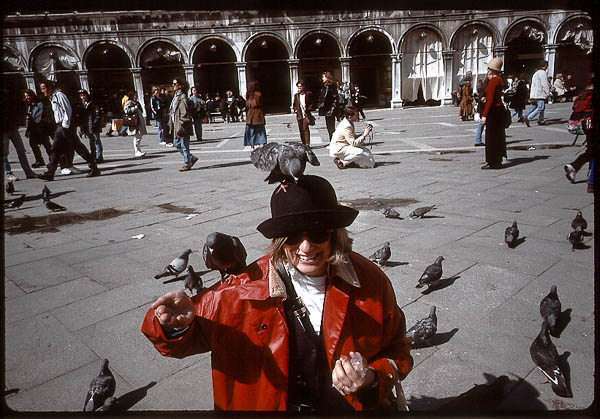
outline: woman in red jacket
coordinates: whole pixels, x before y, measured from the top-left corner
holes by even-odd
[[[504,83],[501,76],[502,60],[498,58],[493,58],[487,64],[487,71],[488,83],[486,90],[487,102],[480,122],[486,127],[485,136],[485,156],[486,164],[480,168],[484,170],[495,169],[500,169],[502,165],[502,158],[507,156],[506,151],[506,143],[504,123],[504,107],[501,97],[504,87]]]
[[[352,242],[346,229],[356,218],[359,211],[339,204],[333,187],[327,180],[316,176],[303,176],[298,182],[278,186],[271,196],[271,218],[260,224],[257,229],[271,241],[271,252],[248,266],[240,273],[228,276],[218,283],[191,298],[183,291],[171,292],[159,298],[149,309],[141,329],[163,356],[180,358],[210,350],[215,410],[244,410],[303,411],[338,414],[355,410],[393,408],[392,388],[409,373],[413,365],[403,312],[397,305],[392,285],[381,269],[351,249]]]

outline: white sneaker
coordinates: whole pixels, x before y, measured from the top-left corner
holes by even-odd
[[[11,173],[12,174],[10,174],[6,176],[6,180],[9,182],[14,182],[18,180],[18,179],[15,175]]]
[[[160,144],[158,145],[165,146],[167,143],[163,141],[162,141],[158,143]]]
[[[141,157],[145,156],[146,153],[139,150],[135,152],[135,157]]]
[[[71,175],[73,173],[71,169],[67,168],[63,168],[62,170],[61,168],[61,174],[66,175]]]
[[[174,147],[174,144],[172,143],[166,143],[166,147]]]

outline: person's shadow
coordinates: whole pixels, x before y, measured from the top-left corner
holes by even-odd
[[[502,168],[507,168],[515,166],[522,164],[530,163],[539,160],[544,160],[549,158],[549,156],[545,155],[538,155],[540,156],[526,157],[521,157],[510,159],[507,163],[503,164]]]

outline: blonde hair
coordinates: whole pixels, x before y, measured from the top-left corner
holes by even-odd
[[[352,249],[352,244],[353,240],[345,227],[333,229],[331,248],[331,254],[327,261],[334,266],[342,262],[348,262],[347,255]],[[273,263],[277,264],[281,261],[287,261],[284,248],[285,241],[287,237],[273,238],[271,244],[267,247],[267,251],[272,254]]]

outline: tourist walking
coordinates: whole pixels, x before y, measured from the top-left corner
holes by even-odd
[[[199,159],[191,153],[190,146],[190,137],[192,133],[192,118],[187,95],[184,93],[185,89],[185,83],[182,79],[176,78],[173,81],[173,86],[175,93],[170,106],[170,126],[172,127],[174,138],[173,144],[183,156],[184,160],[184,165],[178,170],[181,172],[189,171]]]
[[[537,70],[532,77],[530,93],[530,102],[532,102],[532,107],[528,113],[523,118],[526,125],[529,127],[531,120],[538,116],[538,125],[545,125],[544,118],[545,103],[551,94],[546,71],[548,65],[548,61],[542,61]]]
[[[265,128],[266,121],[263,106],[262,94],[260,90],[260,85],[258,80],[253,80],[248,85],[246,96],[246,107],[247,111],[246,118],[246,126],[244,136],[244,146],[249,146],[253,149],[257,146],[261,146],[267,143],[267,136]]]
[[[486,89],[488,82],[487,74],[483,80],[479,80],[477,84],[477,112],[479,116],[478,124],[476,128],[474,146],[485,146],[482,140],[483,128],[484,126],[481,120],[482,115],[487,101],[485,88]]]
[[[146,125],[143,107],[138,100],[138,96],[137,92],[133,91],[128,94],[128,100],[125,105],[124,110],[124,115],[135,117],[136,121],[136,125],[131,125],[127,126],[129,135],[133,135],[133,148],[135,157],[143,157],[146,153],[141,150],[141,144],[143,136],[147,133]]]
[[[319,115],[324,116],[329,137],[330,142],[335,128],[336,116],[341,115],[341,100],[339,96],[336,83],[330,71],[322,72],[322,83],[323,83],[317,105]]]
[[[467,80],[465,84],[460,89],[461,94],[460,96],[461,98],[459,112],[459,116],[462,121],[467,121],[473,119],[473,93],[471,85],[471,82]]]
[[[103,147],[100,137],[100,133],[103,127],[103,116],[100,107],[99,107],[89,99],[89,93],[83,89],[79,91],[81,103],[79,118],[79,125],[84,135],[88,138],[90,146],[90,153],[95,162],[100,163],[104,161],[103,156]]]
[[[155,86],[153,87],[153,91],[152,95],[150,99],[152,115],[156,123],[156,126],[158,131],[159,145],[166,145],[166,136],[165,129],[167,129],[167,125],[168,105],[161,97],[161,89]]]
[[[27,89],[24,94],[27,105],[26,126],[25,137],[29,138],[29,143],[36,161],[30,166],[33,168],[43,167],[45,164],[41,151],[41,145],[43,145],[49,157],[52,149],[48,133],[48,127],[46,122],[43,118],[45,109],[44,104],[33,90]]]
[[[480,168],[484,170],[493,169],[500,169],[502,164],[502,159],[506,156],[505,119],[505,109],[502,100],[502,92],[504,89],[504,82],[500,76],[502,69],[502,60],[498,58],[493,58],[487,64],[487,70],[488,84],[486,88],[486,104],[481,119],[481,123],[486,127],[485,136],[485,156],[486,164]]]
[[[195,136],[198,141],[202,141],[203,129],[202,125],[205,111],[205,104],[204,100],[199,93],[197,87],[192,87],[190,92],[191,112],[193,123]]]
[[[302,143],[310,146],[310,125],[316,123],[311,113],[313,109],[313,104],[312,93],[309,91],[305,91],[304,82],[300,81],[296,83],[297,89],[297,93],[294,94],[293,107],[296,117]]]
[[[527,99],[529,95],[529,91],[527,87],[527,83],[525,79],[526,74],[523,70],[518,76],[515,84],[516,84],[513,95],[511,95],[509,107],[514,110],[511,114],[511,118],[517,115],[518,117],[518,122],[524,122],[523,112],[526,107]]]

